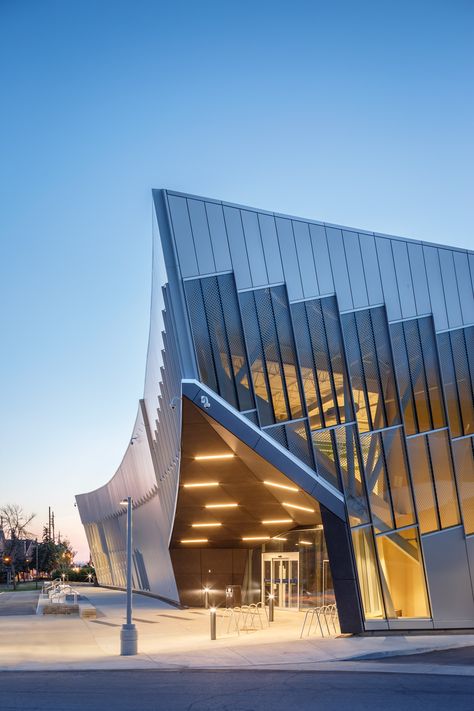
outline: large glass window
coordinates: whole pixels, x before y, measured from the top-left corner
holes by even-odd
[[[356,438],[356,434],[354,426],[348,425],[335,428],[334,433],[342,481],[349,517],[349,521],[352,527],[369,522],[369,516],[366,493],[362,474],[362,470]]]
[[[440,360],[448,413],[450,428],[454,437],[470,434],[474,431],[474,405],[473,401],[474,379],[474,326],[437,335],[440,354]]]
[[[254,386],[261,425],[265,426],[280,421],[301,418],[303,414],[295,350],[286,292],[284,287],[274,287],[240,293],[243,326],[250,360],[250,367]]]
[[[341,317],[343,328],[356,415],[360,431],[368,431],[398,424],[400,420],[393,367],[385,313],[382,307],[346,314]]]
[[[420,545],[416,528],[411,528],[375,537],[382,577],[382,587],[385,600],[386,613],[389,618],[430,618],[430,611],[420,549]]]
[[[335,297],[292,303],[291,312],[295,330],[295,337],[302,377],[305,398],[311,429],[323,428],[350,421],[353,417],[338,312]]]
[[[353,544],[358,575],[358,578],[365,618],[368,619],[381,619],[385,618],[385,614],[376,559],[372,530],[370,526],[366,526],[361,528],[353,529],[352,534]]]
[[[405,427],[408,435],[441,428],[445,425],[444,409],[440,381],[439,369],[436,352],[436,343],[431,316],[392,324],[390,330],[392,338],[395,366]]]
[[[201,380],[236,408],[242,410],[249,410],[255,407],[250,386],[248,363],[245,348],[235,286],[233,276],[228,275],[185,281],[185,290],[193,338],[197,357]]]
[[[366,483],[374,526],[377,532],[405,526],[415,523],[414,509],[400,428],[396,428],[373,434],[362,434],[360,438],[365,471]]]
[[[311,450],[311,446],[308,438],[307,425],[306,420],[300,420],[296,422],[290,422],[286,424],[273,426],[266,429],[265,432],[272,437],[302,461],[312,468],[314,467],[314,463]]]
[[[466,534],[474,534],[474,437],[467,437],[462,439],[456,440],[452,442],[456,470],[456,474],[460,495],[464,526]]]
[[[446,429],[423,436],[410,437],[407,444],[420,528],[422,533],[426,533],[443,528],[454,526],[460,524],[460,517],[453,471],[449,441]]]

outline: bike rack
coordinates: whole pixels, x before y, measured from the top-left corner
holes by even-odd
[[[334,635],[337,633],[337,628],[338,616],[336,604],[331,604],[318,607],[310,608],[306,610],[300,634],[300,640],[303,636],[307,624],[309,620],[306,636],[310,635],[312,627],[316,617],[316,628],[319,626],[321,637],[325,637],[322,621],[323,619],[328,636],[332,636],[329,625],[330,622],[332,626]]]

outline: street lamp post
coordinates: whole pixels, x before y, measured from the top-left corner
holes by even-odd
[[[37,537],[35,541],[36,545],[35,547],[36,557],[36,568],[35,585],[35,589],[37,589],[38,585],[38,573],[39,575],[38,569],[39,565],[38,556],[38,541]]]
[[[120,503],[127,506],[127,546],[126,595],[126,623],[122,626],[120,638],[121,640],[121,656],[127,656],[137,654],[137,631],[135,626],[132,622],[132,499],[129,495],[126,500],[121,501]]]

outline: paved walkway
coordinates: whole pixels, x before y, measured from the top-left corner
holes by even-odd
[[[0,616],[25,615],[34,615],[36,612],[37,604],[40,592],[33,591],[29,592],[17,591],[19,592],[2,592],[0,595]]]
[[[474,635],[410,636],[331,638],[309,637],[299,640],[303,614],[276,611],[275,622],[268,628],[236,634],[227,634],[225,619],[218,617],[218,639],[211,642],[209,632],[209,613],[201,609],[178,610],[158,600],[134,594],[134,620],[138,630],[138,655],[131,657],[119,657],[120,633],[125,605],[125,593],[90,587],[80,590],[97,609],[98,619],[85,620],[77,617],[47,616],[0,616],[0,670],[74,670],[153,669],[157,670],[212,669],[245,669],[328,670],[339,669],[398,673],[398,664],[383,665],[372,661],[374,655],[413,654],[420,652],[474,645]],[[473,667],[453,665],[442,669],[461,675],[474,675]],[[424,665],[423,673],[437,673],[437,665]],[[414,672],[416,665],[403,665],[403,673]],[[351,661],[365,656],[371,657],[370,661]]]

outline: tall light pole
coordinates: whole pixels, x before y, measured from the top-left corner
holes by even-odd
[[[127,506],[127,551],[126,590],[126,623],[122,626],[120,638],[121,640],[121,655],[125,656],[137,654],[137,631],[135,626],[132,622],[132,499],[129,495],[127,499],[120,501],[121,504]]]

